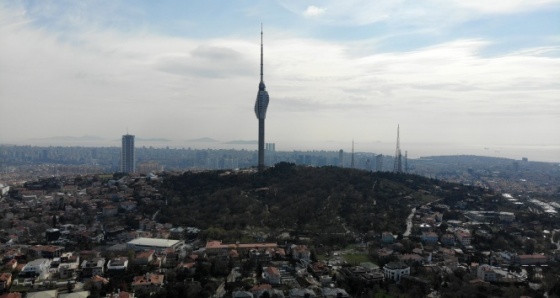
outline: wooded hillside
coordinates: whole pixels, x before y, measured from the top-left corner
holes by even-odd
[[[161,191],[169,202],[158,215],[160,220],[182,226],[194,226],[205,229],[212,227],[225,231],[241,230],[251,227],[263,228],[273,231],[286,231],[294,233],[342,233],[350,231],[360,233],[390,231],[396,234],[403,233],[405,229],[405,219],[413,207],[447,197],[461,198],[476,189],[419,176],[400,173],[372,172],[336,167],[304,167],[286,163],[281,163],[260,173],[213,171],[198,173],[186,172],[180,176],[165,176]],[[221,235],[208,235],[216,238]]]

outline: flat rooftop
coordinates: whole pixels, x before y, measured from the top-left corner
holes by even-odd
[[[137,238],[133,240],[132,240],[127,243],[129,245],[141,246],[166,248],[174,246],[182,242],[181,240],[164,239],[160,238]]]

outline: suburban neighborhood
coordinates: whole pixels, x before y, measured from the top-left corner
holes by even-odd
[[[367,235],[348,230],[346,235],[355,240],[345,245],[324,245],[310,237],[294,237],[285,231],[270,242],[263,236],[246,233],[236,241],[226,242],[197,227],[177,226],[157,220],[158,206],[168,204],[158,189],[162,180],[174,173],[156,174],[92,175],[42,179],[10,187],[1,197],[1,233],[2,272],[0,276],[1,297],[140,297],[181,295],[189,297],[361,297],[374,291],[395,295],[442,297],[446,289],[466,285],[491,289],[500,288],[522,294],[526,288],[536,292],[552,285],[558,276],[546,269],[557,266],[560,260],[559,235],[557,214],[547,209],[534,216],[529,213],[517,211],[539,206],[507,194],[483,197],[475,196],[449,204],[439,201],[413,207],[406,223],[406,231],[370,231]],[[171,285],[182,285],[173,295],[165,289]],[[483,206],[501,206],[487,209]]]

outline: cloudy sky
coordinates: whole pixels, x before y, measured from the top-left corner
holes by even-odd
[[[186,140],[208,137],[224,142],[234,140],[257,140],[257,123],[253,108],[259,77],[260,24],[264,24],[265,81],[271,98],[266,123],[267,142],[276,142],[276,150],[337,149],[350,150],[353,138],[357,150],[389,154],[394,152],[397,127],[400,123],[401,146],[412,157],[431,154],[479,154],[517,158],[526,156],[533,160],[560,161],[560,0],[389,0],[153,1],[92,0],[88,1],[7,1],[0,2],[0,143],[32,144],[40,140],[61,141],[50,137],[71,137],[94,136],[116,147],[121,134],[128,132],[140,138],[163,138],[162,146],[195,146]],[[217,142],[207,147],[228,147]]]

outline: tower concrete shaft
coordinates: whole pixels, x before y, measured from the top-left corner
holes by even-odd
[[[258,136],[258,170],[261,171],[263,170],[265,166],[265,161],[264,163],[265,157],[265,119],[259,119]]]

